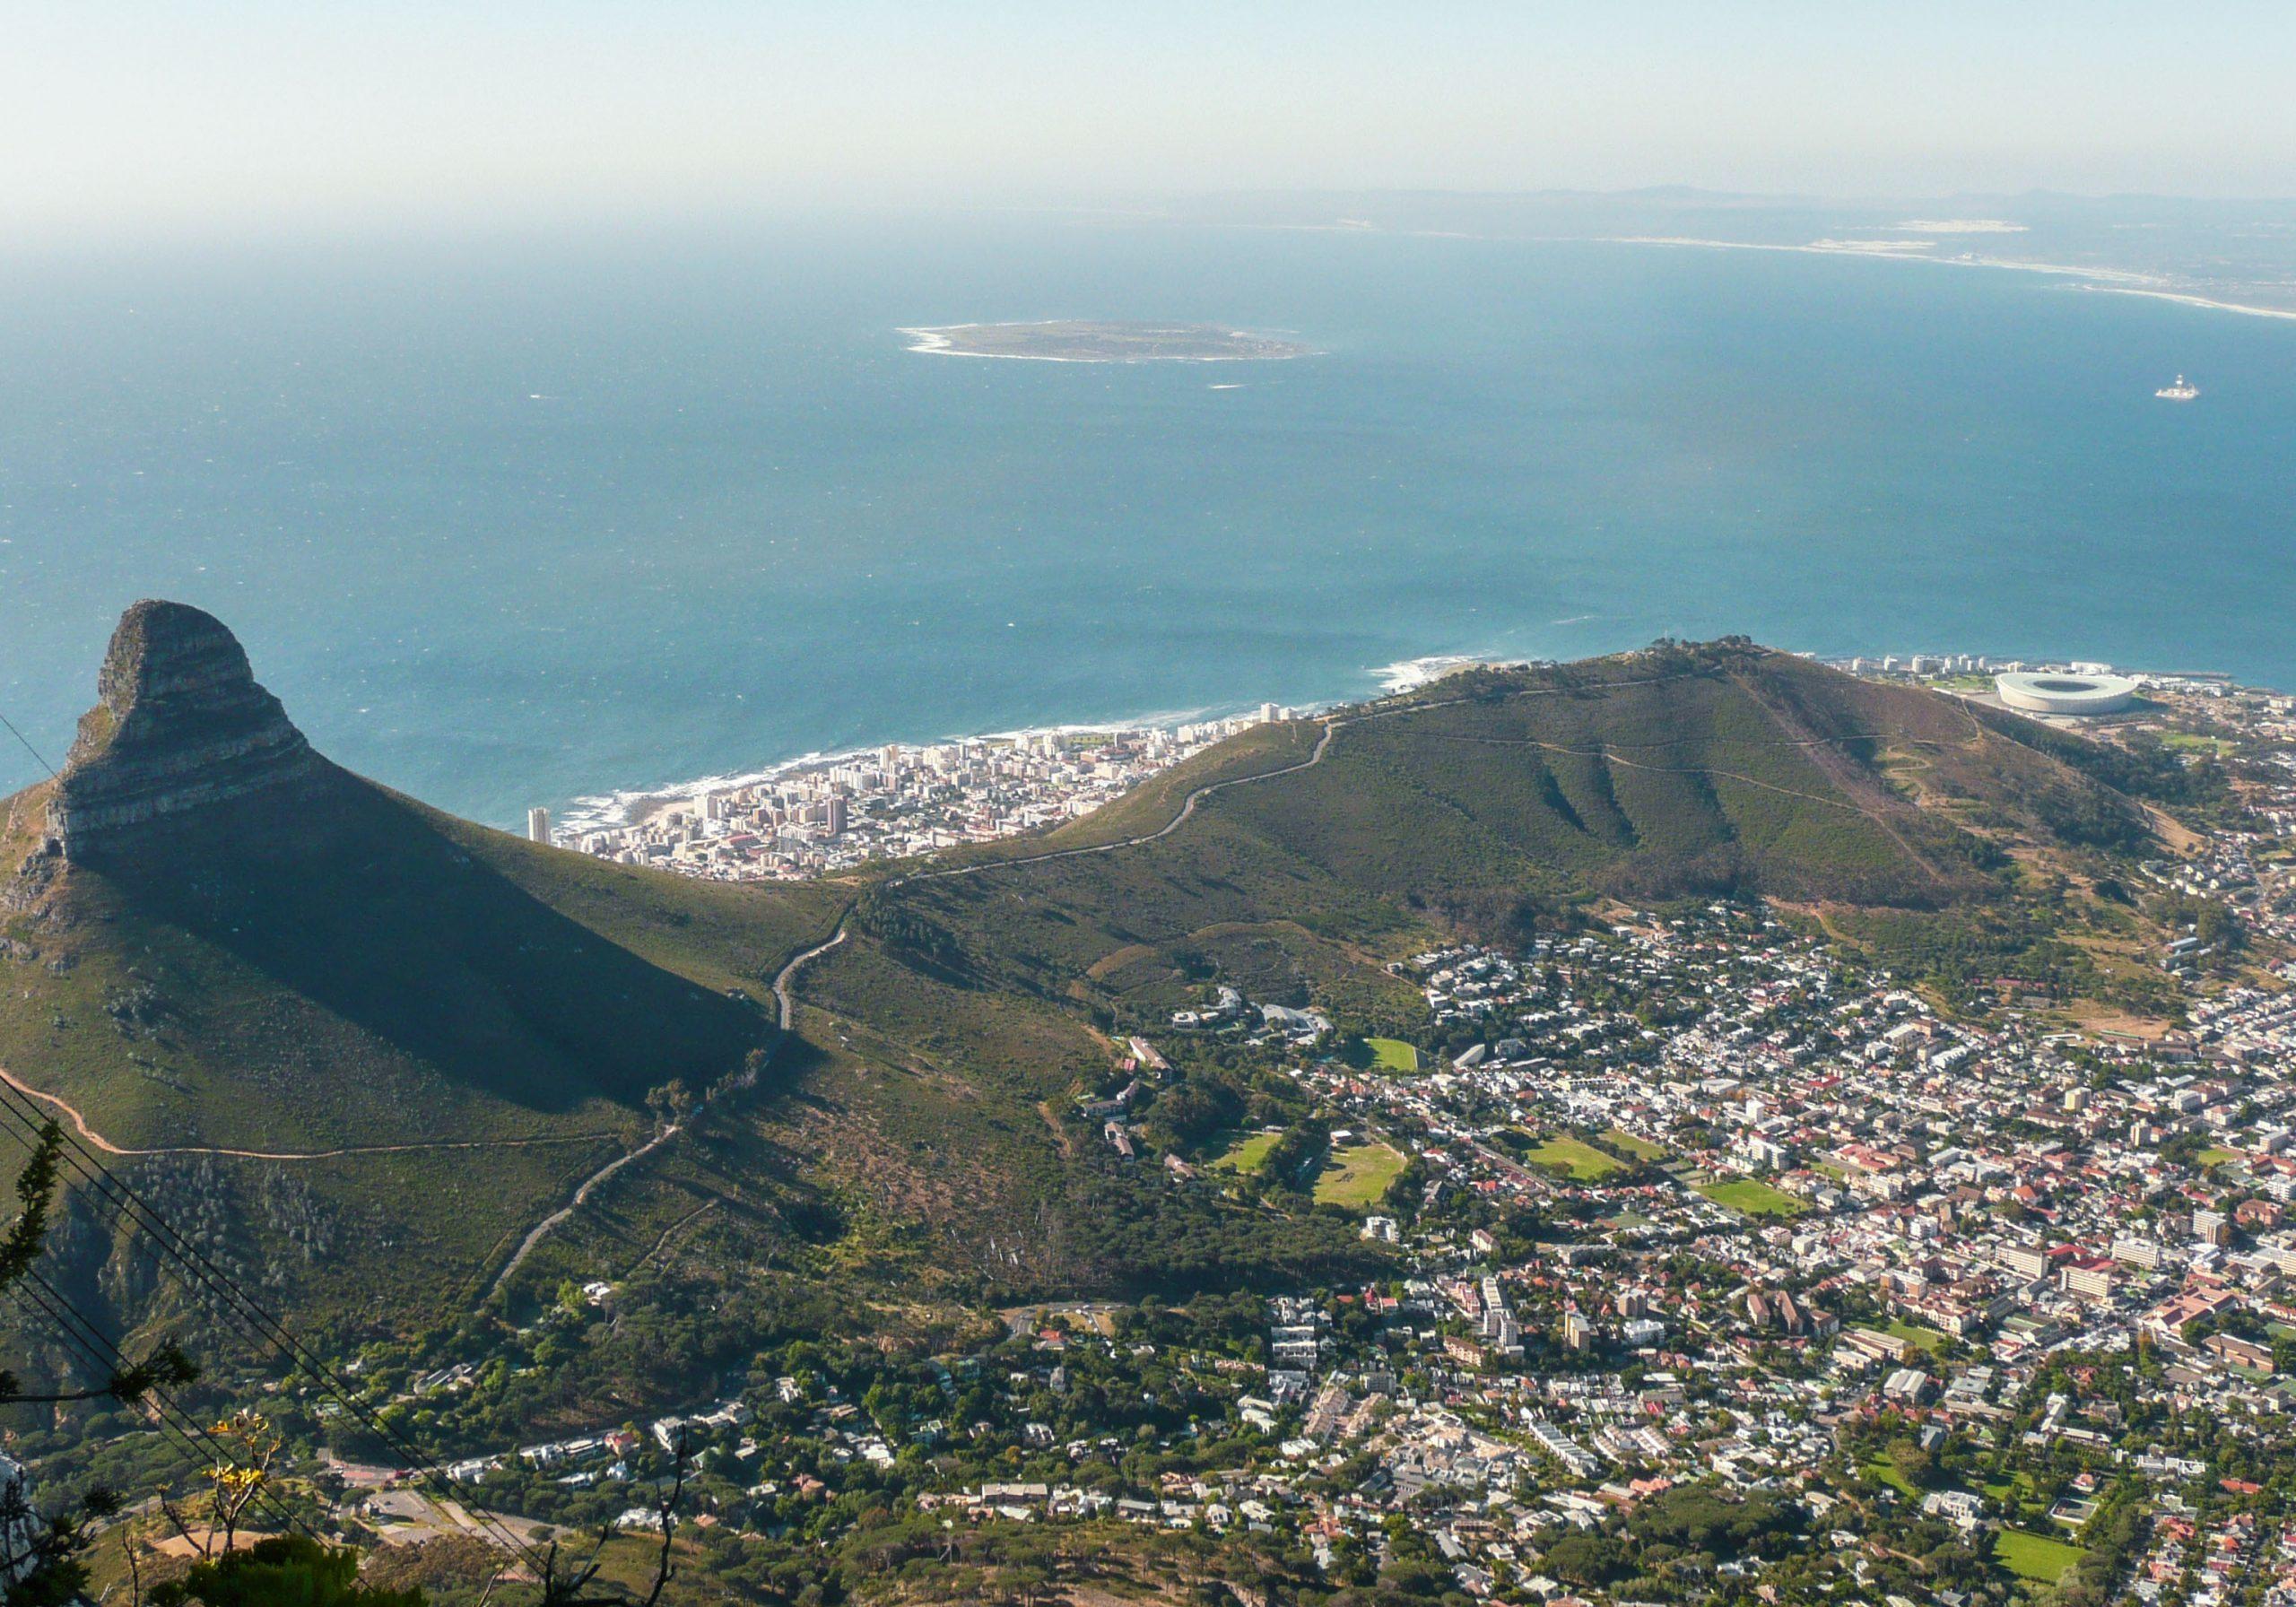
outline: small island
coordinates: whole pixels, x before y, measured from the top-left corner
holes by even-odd
[[[1311,354],[1309,347],[1274,336],[1215,326],[1063,320],[1014,323],[981,323],[900,330],[915,341],[909,350],[935,354],[1084,363],[1193,362],[1283,360]]]

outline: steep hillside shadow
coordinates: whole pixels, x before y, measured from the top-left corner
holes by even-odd
[[[144,835],[132,853],[105,857],[74,873],[100,875],[136,915],[172,925],[274,979],[289,1006],[306,1001],[448,1080],[538,1111],[561,1111],[596,1096],[635,1105],[652,1089],[676,1079],[698,1089],[738,1068],[746,1052],[773,1038],[771,1023],[754,1002],[718,995],[639,957],[553,909],[443,836],[410,804],[331,765],[312,797],[263,803]]]

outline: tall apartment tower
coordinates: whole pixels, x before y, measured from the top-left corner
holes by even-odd
[[[552,822],[549,812],[545,807],[531,807],[527,813],[526,835],[529,840],[546,845],[552,842]]]

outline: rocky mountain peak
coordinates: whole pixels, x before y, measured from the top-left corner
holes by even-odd
[[[245,650],[225,625],[200,609],[172,602],[146,599],[125,612],[108,650],[97,682],[100,702],[86,715],[49,800],[48,836],[68,861],[82,862],[131,847],[136,838],[182,819],[255,797],[310,788],[326,767],[274,697],[255,681]]]

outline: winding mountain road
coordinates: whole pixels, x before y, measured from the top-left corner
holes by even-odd
[[[596,1188],[620,1170],[656,1151],[682,1131],[683,1124],[671,1122],[644,1144],[607,1162],[578,1185],[568,1203],[541,1220],[528,1232],[491,1284],[487,1298],[491,1299],[500,1293],[516,1270],[548,1234],[571,1217]]]
[[[488,1292],[489,1300],[500,1294],[509,1280],[542,1240],[573,1215],[596,1188],[622,1168],[654,1151],[680,1132],[683,1124],[670,1124],[642,1146],[613,1160],[580,1182],[567,1204],[535,1224],[493,1279]],[[770,987],[776,999],[778,1021],[784,1040],[792,1030],[796,1007],[789,986],[802,967],[846,941],[847,916],[843,916],[831,937],[792,957],[776,975]],[[778,1052],[781,1039],[777,1041],[768,1054],[767,1067]]]

